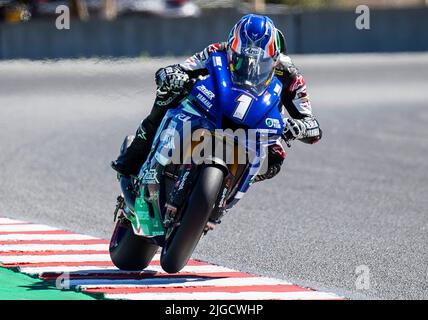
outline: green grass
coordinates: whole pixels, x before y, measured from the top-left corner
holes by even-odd
[[[40,279],[30,277],[30,276],[0,267],[0,300],[95,300],[96,298],[87,294],[70,290],[60,290],[55,287],[55,283],[44,281]]]

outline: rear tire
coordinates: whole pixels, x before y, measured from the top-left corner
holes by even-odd
[[[148,266],[156,253],[159,247],[155,245],[145,238],[134,234],[131,224],[127,219],[122,218],[118,220],[110,242],[109,250],[111,259],[114,265],[121,270],[143,270]]]
[[[202,168],[200,174],[191,194],[187,207],[184,212],[180,224],[173,233],[163,247],[160,260],[163,270],[169,273],[175,273],[180,271],[187,263],[201,237],[210,216],[216,204],[217,198],[223,183],[224,173],[222,169],[212,166]]]

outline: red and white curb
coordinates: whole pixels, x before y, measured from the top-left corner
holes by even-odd
[[[70,288],[93,294],[103,294],[106,299],[162,300],[219,299],[255,300],[260,299],[343,299],[335,294],[304,288],[282,280],[258,276],[192,259],[180,273],[174,274],[166,274],[159,265],[159,254],[155,255],[151,264],[143,271],[121,271],[112,265],[108,251],[108,241],[90,236],[78,234],[44,225],[36,224],[5,218],[0,218],[0,266],[17,269],[21,272],[50,281],[55,281],[59,278],[66,279]]]

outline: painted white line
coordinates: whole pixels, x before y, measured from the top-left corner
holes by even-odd
[[[0,224],[13,224],[22,223],[26,223],[25,221],[17,220],[6,218],[0,218]]]
[[[36,256],[32,255],[14,256],[0,256],[0,261],[6,264],[19,263],[30,263],[61,262],[82,262],[82,266],[87,261],[100,261],[111,262],[110,254],[70,254],[68,255],[52,255]],[[159,255],[154,257],[153,261],[159,260]]]
[[[105,294],[105,298],[112,299],[146,300],[220,300],[266,300],[270,299],[293,300],[313,300],[338,299],[339,297],[333,294],[315,291],[302,291],[300,292],[243,292],[239,293],[219,292],[206,292],[184,293],[147,293],[125,294]]]
[[[44,225],[36,224],[24,224],[20,225],[0,225],[0,232],[8,232],[37,231],[45,231],[60,230],[60,229]]]
[[[59,274],[71,272],[82,271],[92,270],[95,271],[102,272],[106,270],[114,270],[119,271],[116,267],[110,266],[111,267],[103,266],[91,266],[87,265],[89,266],[80,266],[76,267],[64,266],[42,267],[20,267],[18,268],[20,272],[33,275],[38,275],[44,273],[57,273]]]
[[[96,238],[91,236],[76,234],[8,234],[6,235],[0,235],[0,241],[4,241],[27,240],[60,240],[58,241],[65,240],[81,240],[98,239]]]
[[[286,281],[263,277],[252,277],[236,278],[232,277],[228,278],[213,279],[185,277],[186,278],[168,277],[160,277],[158,278],[136,279],[122,279],[118,280],[102,279],[94,279],[70,280],[70,285],[78,287],[82,289],[97,288],[102,288],[106,287],[111,288],[139,288],[162,287],[183,287],[224,286],[232,287],[237,286],[266,285],[293,285]]]
[[[115,267],[85,266],[74,267],[64,266],[55,266],[51,267],[20,267],[19,270],[24,273],[31,274],[53,273],[76,272],[82,271],[89,274],[94,273],[101,272],[122,273],[125,271],[121,271]],[[201,266],[187,266],[182,269],[182,272],[197,273],[209,273],[232,272],[236,272],[236,270],[231,269],[219,266],[209,265],[205,265]],[[145,272],[150,272],[165,273],[160,266],[148,266],[145,270]]]
[[[105,251],[109,249],[109,246],[105,244],[98,244],[76,245],[49,244],[27,244],[23,245],[15,244],[10,245],[0,245],[0,252],[19,251],[34,251],[35,253],[39,252],[48,251],[79,251],[88,250]]]
[[[31,255],[17,256],[0,256],[0,262],[5,264],[22,263],[34,263],[57,262],[80,262],[84,263],[86,261],[100,261],[111,262],[111,257],[107,254],[72,254],[68,255],[55,255],[35,256]]]

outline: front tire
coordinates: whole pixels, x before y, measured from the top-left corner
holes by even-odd
[[[210,216],[216,204],[217,198],[223,183],[224,173],[222,169],[212,166],[202,168],[197,182],[193,188],[187,207],[184,212],[179,226],[174,231],[163,247],[160,260],[163,270],[169,273],[175,273],[180,271],[187,263],[201,237]]]
[[[143,270],[148,266],[156,253],[159,247],[155,245],[145,238],[134,234],[131,224],[126,218],[119,218],[112,236],[109,249],[111,259],[114,265],[121,270],[133,271],[134,270]]]

